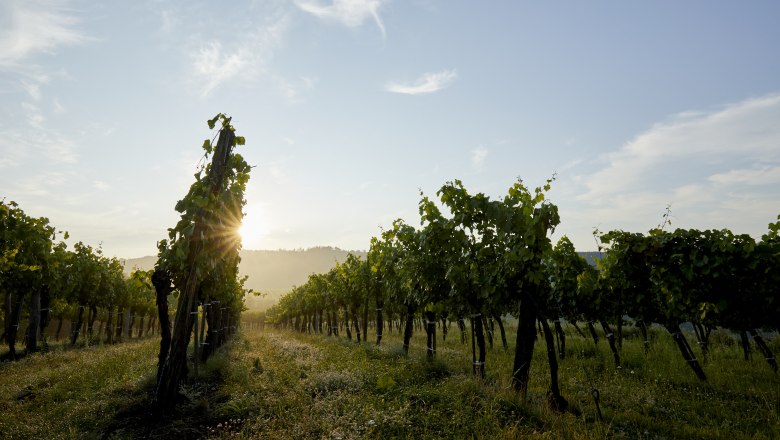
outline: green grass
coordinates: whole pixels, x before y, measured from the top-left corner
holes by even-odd
[[[656,330],[649,354],[632,332],[628,332],[621,351],[623,368],[615,369],[607,343],[602,339],[598,346],[572,332],[567,340],[567,358],[560,362],[560,387],[572,410],[563,414],[552,412],[545,404],[549,376],[542,339],[536,345],[528,402],[522,402],[509,385],[514,351],[501,348],[498,337],[494,348],[488,351],[486,380],[472,376],[470,344],[462,345],[454,324],[445,343],[439,334],[437,358],[433,362],[425,358],[425,332],[415,334],[408,357],[402,354],[400,335],[386,332],[382,348],[338,338],[283,332],[253,332],[241,335],[217,354],[202,369],[202,378],[183,387],[187,398],[174,415],[162,419],[149,413],[148,395],[155,370],[156,340],[28,357],[16,364],[0,364],[0,438],[180,437],[199,438],[553,438],[591,439],[602,438],[692,439],[707,438],[743,439],[780,438],[780,380],[757,353],[751,361],[743,361],[741,348],[722,334],[714,335],[710,356],[704,368],[710,381],[701,384],[685,364],[667,333]],[[604,422],[598,422],[586,371],[599,391]],[[510,329],[510,348],[514,340]]]
[[[93,433],[92,438],[106,428],[117,412],[130,405],[142,402],[147,398],[142,390],[153,381],[156,367],[156,348],[159,343],[151,340],[109,346],[97,346],[75,350],[56,350],[48,353],[29,355],[17,362],[7,362],[0,365],[0,438],[72,438],[85,437],[85,433]]]
[[[513,353],[497,346],[487,354],[487,378],[483,381],[472,377],[470,345],[461,345],[457,334],[451,332],[449,340],[439,344],[437,361],[431,362],[424,357],[424,334],[415,335],[408,359],[399,353],[400,339],[396,334],[386,339],[385,347],[378,349],[369,344],[358,345],[341,339],[285,333],[250,334],[229,368],[246,369],[255,359],[263,365],[263,372],[247,376],[234,384],[246,394],[242,400],[255,406],[242,415],[242,434],[251,437],[291,438],[298,437],[360,438],[371,437],[431,438],[473,436],[480,438],[531,436],[562,438],[779,438],[778,409],[778,379],[761,360],[743,361],[738,347],[715,345],[706,368],[710,383],[700,383],[690,372],[668,336],[659,332],[647,357],[639,340],[625,339],[622,352],[624,368],[615,369],[605,342],[595,349],[591,341],[577,337],[568,338],[568,358],[561,362],[560,376],[562,392],[572,405],[572,413],[558,414],[547,409],[544,402],[549,379],[546,360],[539,344],[533,363],[529,403],[522,403],[511,389],[510,378]],[[586,369],[600,393],[604,423],[597,423]],[[301,413],[291,418],[281,408]]]

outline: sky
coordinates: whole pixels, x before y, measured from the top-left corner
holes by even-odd
[[[417,207],[420,191],[433,198],[444,183],[459,178],[470,191],[500,198],[519,177],[532,189],[557,176],[548,199],[559,207],[561,222],[552,239],[567,235],[581,251],[595,250],[593,229],[644,232],[659,225],[669,205],[673,227],[730,230],[760,238],[780,210],[780,1],[643,2],[396,0],[133,1],[0,0],[0,198],[17,201],[28,215],[47,217],[74,240],[101,247],[106,255],[130,258],[156,254],[156,244],[179,219],[174,207],[193,181],[205,139],[215,137],[205,122],[221,111],[231,116],[237,132],[248,140],[238,150],[254,168],[247,191],[244,249],[291,249],[325,246],[361,250],[397,217],[419,226]]]

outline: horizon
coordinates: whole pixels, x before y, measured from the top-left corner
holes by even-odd
[[[506,2],[484,5],[434,0],[305,0],[232,3],[229,8],[211,2],[95,4],[81,0],[1,1],[0,8],[0,198],[16,201],[29,216],[49,218],[52,225],[109,256],[156,255],[156,245],[180,219],[173,206],[185,195],[202,156],[201,144],[214,136],[205,121],[224,111],[247,143],[237,150],[253,167],[246,193],[244,244],[247,249],[306,249],[326,242],[341,249],[368,249],[370,239],[398,217],[417,227],[419,191],[432,198],[445,182],[460,178],[469,191],[500,199],[519,176],[532,189],[556,174],[548,199],[559,207],[561,222],[551,240],[567,235],[578,249],[594,249],[593,229],[644,232],[660,224],[669,205],[673,229],[726,229],[760,238],[780,212],[780,62],[775,54],[780,35],[780,2],[760,1],[745,5],[716,0],[705,5],[656,2],[645,4],[545,4]]]
[[[321,249],[351,253],[368,253],[368,250],[344,249],[334,246],[313,246],[313,247],[302,249],[246,249],[242,248],[239,252],[306,252]],[[126,262],[130,260],[136,260],[148,258],[157,258],[157,255],[143,255],[145,256],[133,257],[116,257],[118,260]],[[583,254],[602,253],[603,251],[594,250],[584,251],[577,250],[578,253]]]
[[[357,252],[358,253],[367,253],[367,250],[349,249],[344,249],[334,246],[313,246],[307,248],[285,249],[247,249],[242,247],[239,251],[254,252],[304,252],[321,249],[328,249],[337,251],[341,251],[349,253]],[[116,257],[120,260],[132,260],[153,257],[151,258],[156,258],[157,254],[150,254],[137,257],[131,257],[127,258],[123,257]]]

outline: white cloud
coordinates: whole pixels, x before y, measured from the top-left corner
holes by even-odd
[[[41,84],[25,80],[22,80],[21,83],[22,87],[29,96],[35,101],[40,101],[41,97],[40,85]]]
[[[732,185],[736,184],[753,185],[767,185],[780,183],[780,166],[774,167],[767,167],[748,169],[740,169],[732,170],[723,173],[715,174],[709,177],[709,181],[721,185]]]
[[[181,24],[181,20],[177,17],[177,12],[169,9],[158,11],[161,21],[161,30],[165,33],[171,33]]]
[[[61,163],[74,164],[78,162],[73,143],[65,139],[57,140],[53,140],[47,137],[47,138],[43,140],[43,148],[48,159],[53,162],[57,163],[57,162]]]
[[[733,160],[774,161],[780,160],[780,107],[780,94],[773,94],[761,98],[751,99],[727,106],[717,111],[705,112],[687,112],[676,116],[669,121],[657,124],[625,145],[618,151],[605,155],[607,165],[584,180],[589,191],[582,198],[593,200],[648,185],[647,176],[655,172],[663,172],[665,166],[684,163],[696,168],[703,164],[714,165],[727,163]]]
[[[223,84],[230,81],[240,81],[244,82],[253,80],[264,70],[281,43],[287,28],[287,18],[283,16],[252,32],[241,34],[240,43],[234,45],[235,49],[226,49],[220,40],[213,40],[200,44],[190,55],[192,62],[192,74],[202,97],[206,97]]]
[[[563,173],[569,170],[578,166],[583,163],[583,159],[574,159],[566,162],[559,168],[556,171],[556,173]]]
[[[440,72],[432,73],[426,73],[411,83],[390,83],[385,86],[385,90],[390,92],[404,94],[415,95],[436,92],[449,86],[454,82],[457,77],[457,72],[454,68],[450,70],[444,70]]]
[[[54,113],[60,115],[65,113],[66,109],[57,98],[54,98],[52,102],[53,110]]]
[[[563,203],[561,214],[566,222],[599,227],[603,230],[620,229],[646,231],[660,223],[664,208],[671,203],[675,221],[674,227],[706,229],[711,228],[728,228],[736,232],[760,236],[766,229],[766,223],[776,217],[780,199],[780,113],[780,95],[772,94],[763,97],[746,100],[708,111],[691,111],[678,114],[640,134],[621,148],[600,158],[602,167],[589,175],[578,176],[566,182],[570,189],[579,190],[579,197]],[[585,248],[591,247],[585,238]]]
[[[283,181],[287,180],[287,175],[283,170],[283,169],[278,166],[274,165],[269,168],[269,174],[275,179],[279,181]]]
[[[296,5],[302,10],[325,20],[334,21],[346,26],[354,28],[362,25],[367,20],[373,19],[384,37],[386,37],[386,33],[384,24],[379,14],[379,10],[385,2],[382,0],[333,0],[332,4],[327,6],[307,1],[296,1]]]
[[[5,157],[1,157],[0,160],[0,169],[5,168],[13,167],[17,167],[19,164],[15,161],[9,158]]]
[[[46,120],[43,114],[38,106],[34,104],[26,102],[22,102],[21,106],[25,115],[27,123],[32,127],[38,129],[43,129],[42,123]]]
[[[193,62],[194,72],[197,78],[203,81],[201,95],[204,97],[209,95],[216,87],[225,82],[235,78],[244,69],[250,64],[252,54],[245,48],[240,48],[236,51],[232,53],[224,53],[220,42],[216,41],[207,44],[199,49],[194,56]]]
[[[18,131],[6,131],[0,132],[0,153],[11,162],[7,165],[18,164],[25,166],[33,164],[39,164],[43,160],[59,165],[66,164],[74,164],[79,162],[74,143],[58,132],[43,130],[31,130],[25,129]]]
[[[485,160],[488,154],[488,150],[483,146],[479,146],[471,151],[471,163],[475,168],[480,169],[483,167]]]
[[[93,182],[93,187],[101,191],[106,191],[112,188],[111,187],[111,186],[104,182],[99,180],[97,180]]]
[[[35,174],[28,174],[16,180],[10,188],[15,197],[24,199],[30,197],[42,197],[49,196],[55,193],[61,193],[61,189],[67,186],[67,184],[77,178],[72,171],[45,171]],[[59,196],[56,200],[59,204],[65,199]]]
[[[82,43],[86,39],[76,28],[77,20],[65,11],[66,7],[62,1],[50,0],[43,1],[23,0],[12,0],[0,6],[1,15],[6,17],[2,24],[0,32],[0,67],[12,67],[31,55],[41,52],[53,52],[57,47]]]
[[[313,90],[318,79],[301,76],[296,80],[287,80],[286,78],[280,77],[277,79],[278,87],[281,92],[287,99],[291,103],[297,103],[301,101],[301,95],[306,92]]]

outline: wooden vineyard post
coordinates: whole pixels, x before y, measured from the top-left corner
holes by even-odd
[[[194,336],[195,334],[194,343],[194,356],[193,360],[195,375],[196,379],[199,378],[199,371],[198,367],[199,359],[199,331],[198,326],[199,322],[198,315],[198,305],[196,305],[194,312],[190,313],[194,315]]]
[[[203,249],[203,243],[201,239],[206,233],[205,213],[201,210],[195,215],[193,232],[190,236],[189,251],[187,258],[187,273],[179,298],[177,312],[175,317],[170,349],[162,369],[162,373],[156,389],[155,397],[158,404],[163,410],[172,408],[176,399],[181,381],[187,376],[187,349],[195,320],[191,312],[197,308],[197,294],[199,290],[201,274],[197,265],[198,257]],[[235,136],[233,131],[224,127],[220,131],[218,140],[212,160],[209,177],[211,181],[209,190],[211,195],[216,196],[221,189],[231,149],[235,142]]]

